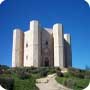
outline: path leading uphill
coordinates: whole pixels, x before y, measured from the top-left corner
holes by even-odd
[[[72,90],[70,89],[69,89],[58,83],[57,83],[55,79],[56,75],[54,73],[53,75],[49,75],[45,78],[37,79],[36,82],[37,82],[36,85],[39,89],[40,90]]]

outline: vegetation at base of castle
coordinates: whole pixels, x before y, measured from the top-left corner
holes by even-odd
[[[81,90],[87,87],[90,81],[90,71],[83,70],[74,68],[70,68],[69,67],[68,72],[64,73],[61,72],[61,70],[57,70],[56,72],[57,74],[56,81],[65,86],[69,88],[71,88],[75,90]]]
[[[87,86],[88,86],[90,79],[90,71],[86,70],[84,70],[73,68],[69,68],[67,73],[62,74],[64,73],[62,73],[60,68],[56,67],[58,68],[50,67],[42,67],[38,68],[32,67],[23,67],[17,68],[19,67],[13,68],[11,68],[4,65],[0,65],[0,84],[5,88],[9,90],[40,90],[36,87],[35,82],[36,84],[36,79],[38,78],[45,77],[49,74],[57,73],[57,77],[56,78],[57,82],[58,82],[66,86],[67,87],[71,88],[75,90],[81,90],[85,88]]]
[[[40,68],[30,67],[23,67],[17,68],[19,67],[13,68],[11,68],[4,65],[0,65],[0,84],[5,88],[9,90],[40,90],[36,87],[35,82],[36,84],[36,79],[38,78],[45,77],[49,74],[55,73],[56,72],[55,68],[51,67],[51,68],[44,67]]]
[[[39,90],[36,86],[35,84],[36,82],[34,77],[32,76],[28,77],[28,80],[27,78],[25,79],[24,80],[17,76],[19,75],[15,74],[10,74],[12,75],[8,74],[9,75],[5,74],[1,74],[3,75],[0,75],[1,78],[2,76],[2,80],[0,77],[0,84],[5,88],[8,90]]]
[[[14,79],[10,77],[0,77],[0,85],[3,87],[8,89],[9,90],[13,90],[14,84]]]

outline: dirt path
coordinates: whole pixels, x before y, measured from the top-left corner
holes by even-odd
[[[72,90],[70,89],[69,89],[57,83],[55,79],[56,75],[54,73],[53,75],[49,75],[45,78],[37,79],[36,82],[37,80],[36,86],[41,90]]]

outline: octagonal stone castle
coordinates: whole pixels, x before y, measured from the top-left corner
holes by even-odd
[[[12,57],[12,67],[23,67],[21,66],[28,67],[32,67],[30,66],[39,67],[58,67],[63,68],[67,67],[72,66],[72,60],[71,43],[71,38],[70,34],[63,34],[63,25],[61,24],[57,24],[53,25],[53,28],[45,28],[41,27],[41,26],[38,21],[34,20],[30,22],[30,29],[28,31],[24,32],[23,32],[19,29],[15,29],[13,32],[13,40]]]

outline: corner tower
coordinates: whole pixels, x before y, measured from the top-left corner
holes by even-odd
[[[19,29],[15,29],[13,32],[13,42],[12,55],[12,67],[19,67],[23,66],[23,59],[24,45],[24,33]]]
[[[55,24],[53,27],[53,31],[54,45],[54,66],[57,67],[64,68],[64,63],[65,65],[64,58],[64,39],[63,32],[63,28],[62,24]]]
[[[65,66],[67,67],[71,67],[72,65],[72,57],[71,44],[71,35],[69,34],[64,34],[64,37],[65,41],[64,39],[65,43],[64,41],[65,45],[65,49],[64,47],[65,51],[64,49],[65,53],[65,61],[66,59]]]
[[[33,66],[36,67],[40,67],[41,63],[41,31],[40,26],[38,21],[34,20],[35,21],[31,21],[30,24],[30,28],[32,32],[33,43],[32,45],[33,47],[32,46],[33,50]]]

